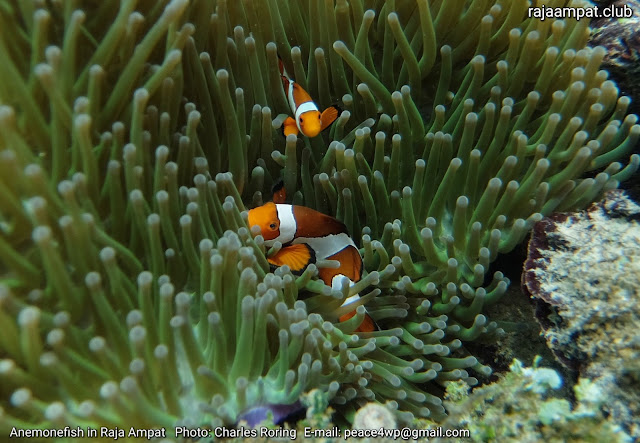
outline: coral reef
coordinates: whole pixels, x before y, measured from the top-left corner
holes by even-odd
[[[445,402],[449,415],[441,425],[450,429],[466,428],[470,430],[472,440],[477,442],[506,441],[537,442],[542,441],[561,442],[628,442],[632,439],[610,419],[606,419],[599,408],[606,403],[606,397],[595,382],[583,378],[574,388],[577,403],[573,406],[566,400],[553,395],[554,391],[562,385],[562,380],[555,370],[538,366],[541,360],[535,359],[532,367],[524,367],[520,361],[514,360],[509,371],[496,382],[474,389],[472,393],[467,394],[469,387],[463,382],[451,382],[447,389],[447,398]],[[451,439],[443,440],[437,439],[433,441],[469,441]]]
[[[581,213],[557,214],[536,224],[529,246],[529,255],[523,276],[523,285],[536,301],[538,317],[543,328],[548,345],[565,364],[578,370],[581,376],[592,380],[603,400],[602,406],[609,416],[625,426],[634,438],[640,437],[637,418],[640,413],[640,391],[637,386],[640,379],[640,323],[640,246],[640,206],[628,197],[625,192],[616,190],[608,193],[603,200]]]
[[[586,21],[527,19],[527,1],[259,1],[81,2],[26,2],[7,0],[0,3],[0,252],[2,263],[0,289],[0,434],[17,428],[72,426],[139,427],[208,426],[279,415],[283,409],[295,409],[303,393],[317,388],[347,421],[369,400],[385,403],[402,423],[418,417],[443,418],[442,396],[448,380],[462,380],[471,386],[492,371],[467,351],[464,344],[499,330],[482,311],[504,295],[508,282],[500,271],[488,276],[490,262],[519,243],[534,223],[553,211],[581,208],[637,171],[640,159],[636,154],[623,166],[640,133],[636,115],[626,115],[629,101],[599,67],[605,54],[603,48],[585,48],[589,33]],[[269,199],[269,187],[281,176],[292,202],[323,211],[343,221],[361,248],[367,275],[353,287],[334,292],[314,278],[315,265],[296,277],[285,266],[270,274],[262,236],[253,237],[242,212]],[[338,101],[344,110],[327,133],[311,139],[280,135],[288,109],[278,72],[278,57],[323,109]],[[342,299],[357,292],[382,331],[353,334],[365,314],[362,306],[350,321],[339,323]]]

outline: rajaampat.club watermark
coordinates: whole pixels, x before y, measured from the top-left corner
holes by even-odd
[[[528,18],[536,18],[540,20],[551,19],[559,19],[572,18],[579,20],[584,18],[588,19],[601,18],[629,18],[633,17],[633,9],[628,5],[625,4],[621,5],[612,4],[605,6],[566,7],[553,7],[545,5],[528,7]]]

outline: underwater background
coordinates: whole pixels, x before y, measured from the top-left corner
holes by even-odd
[[[34,1],[0,0],[0,397],[0,436],[17,429],[103,428],[166,428],[170,441],[176,426],[195,428],[231,427],[255,417],[301,417],[297,424],[319,428],[385,425],[391,427],[468,429],[476,441],[629,441],[640,438],[638,298],[638,209],[627,195],[614,190],[635,175],[640,163],[636,147],[640,129],[630,103],[602,65],[610,53],[605,46],[587,46],[591,33],[587,19],[530,18],[527,0],[310,0]],[[365,276],[353,286],[334,291],[316,278],[317,265],[296,276],[286,266],[270,270],[263,238],[247,226],[245,211],[271,200],[271,188],[281,178],[291,203],[309,207],[342,220],[362,254]],[[336,104],[343,110],[331,127],[315,138],[282,134],[282,123],[291,113],[280,77],[278,59],[322,109]],[[337,321],[350,310],[341,302],[355,293],[382,330],[354,333],[365,315],[363,306],[350,321]],[[531,305],[516,286],[527,253],[528,284],[551,353],[544,347]],[[591,7],[586,1],[547,0],[546,7]],[[614,265],[601,276],[587,277],[604,262]],[[525,253],[523,242],[534,226],[538,233]],[[385,406],[356,414],[370,402]],[[588,215],[555,215],[590,208]],[[593,251],[595,242],[610,249]]]

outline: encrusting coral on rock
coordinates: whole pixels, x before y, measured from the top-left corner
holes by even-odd
[[[640,437],[640,430],[637,420],[640,410],[640,364],[639,303],[640,293],[640,206],[622,191],[615,190],[606,194],[604,199],[583,212],[556,214],[537,223],[529,245],[529,255],[523,276],[523,287],[534,299],[537,307],[536,312],[548,344],[564,364],[577,370],[581,377],[591,379],[603,400],[602,408],[608,415],[624,426],[634,438]]]
[[[502,297],[509,281],[499,271],[487,277],[491,261],[520,242],[536,221],[556,210],[581,208],[637,171],[640,156],[628,157],[640,134],[636,115],[626,115],[629,102],[599,68],[605,50],[585,47],[590,32],[585,21],[527,19],[527,1],[259,1],[81,2],[26,2],[7,0],[0,3],[0,256],[2,263],[0,289],[0,433],[61,425],[131,427],[213,426],[288,414],[305,392],[318,388],[349,422],[358,408],[371,400],[386,404],[402,423],[417,417],[442,418],[444,385],[454,379],[472,385],[492,371],[465,350],[465,344],[498,331],[482,310]],[[352,287],[334,292],[315,278],[315,264],[296,276],[285,266],[270,272],[262,237],[248,227],[242,212],[269,200],[271,185],[281,178],[292,201],[341,219],[361,250],[366,276]],[[315,138],[281,136],[281,125],[290,112],[277,68],[280,55],[288,71],[323,109],[337,102],[344,110],[328,131]],[[358,292],[381,331],[353,334],[365,314],[362,306],[351,320],[340,323],[342,299]]]
[[[615,423],[605,417],[600,408],[606,403],[605,397],[595,383],[587,379],[582,379],[574,387],[576,400],[574,405],[565,399],[557,397],[554,392],[562,386],[563,380],[554,369],[540,367],[540,359],[536,358],[532,367],[525,367],[519,360],[514,360],[508,372],[495,382],[475,389],[471,394],[467,393],[469,387],[463,382],[451,382],[447,390],[447,399],[445,405],[450,414],[442,424],[450,429],[464,428],[470,430],[471,440],[478,442],[507,441],[535,442],[541,441],[564,442],[631,442],[631,438]],[[435,442],[448,441],[469,441],[469,439],[434,439]]]

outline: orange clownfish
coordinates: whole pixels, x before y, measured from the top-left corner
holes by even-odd
[[[272,246],[278,240],[283,246],[276,254],[267,258],[270,264],[277,267],[288,265],[293,272],[302,272],[310,263],[314,263],[318,260],[337,260],[341,265],[337,268],[320,268],[318,274],[325,284],[339,290],[342,284],[342,278],[347,277],[351,285],[361,279],[363,264],[360,254],[343,223],[332,217],[303,206],[269,202],[248,212],[249,226],[259,225],[266,247]],[[379,329],[371,317],[367,313],[365,318],[356,331],[369,332]],[[358,299],[360,295],[356,294],[344,300],[343,305],[350,303]],[[341,322],[349,319],[355,315],[354,311],[339,317]]]
[[[285,137],[291,134],[297,135],[299,131],[307,137],[315,137],[322,131],[331,125],[338,118],[339,111],[337,107],[333,106],[325,109],[321,114],[318,107],[307,92],[288,75],[284,67],[282,60],[279,60],[279,66],[284,89],[290,106],[295,118],[287,117],[282,125]]]

